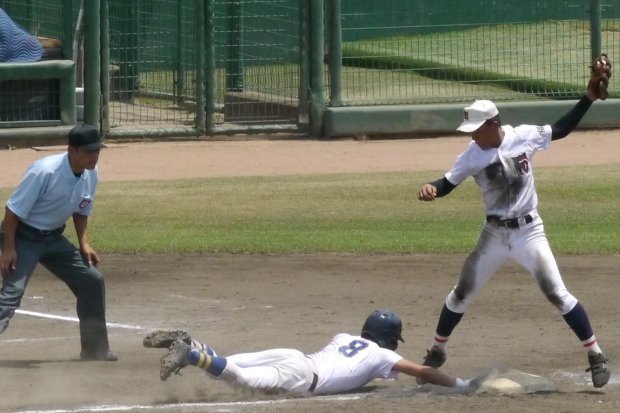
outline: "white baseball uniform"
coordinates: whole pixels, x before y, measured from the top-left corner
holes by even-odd
[[[312,390],[312,394],[330,394],[354,390],[363,386],[374,378],[394,378],[398,374],[391,369],[402,357],[392,350],[381,348],[375,343],[361,337],[342,333],[336,335],[326,347],[316,353],[305,355],[300,351],[292,349],[275,349],[252,353],[238,354],[226,357],[227,364],[220,377],[234,384],[265,391],[285,391],[302,394]]]
[[[350,391],[361,387],[376,378],[397,378],[398,372],[391,370],[395,364],[402,359],[400,355],[389,349],[379,347],[376,343],[358,336],[354,336],[347,334],[337,334],[329,344],[320,351],[307,356],[314,363],[318,380],[314,394],[329,394]]]
[[[463,313],[475,295],[494,272],[509,259],[517,261],[534,277],[545,296],[564,314],[570,311],[577,303],[576,298],[569,293],[564,284],[544,231],[543,222],[537,211],[538,200],[534,182],[532,160],[534,153],[550,147],[552,131],[550,126],[521,125],[515,128],[503,125],[504,137],[500,147],[483,150],[473,140],[445,176],[450,183],[458,185],[471,175],[480,188],[487,215],[499,220],[516,219],[517,228],[508,228],[495,222],[485,222],[478,243],[463,265],[457,285],[446,298],[446,307],[456,313]]]

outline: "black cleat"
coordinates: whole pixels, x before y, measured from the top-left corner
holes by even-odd
[[[603,387],[609,381],[610,375],[610,370],[608,369],[606,364],[608,360],[603,353],[597,353],[599,354],[588,355],[588,360],[590,367],[584,371],[591,372],[593,387],[598,388]]]

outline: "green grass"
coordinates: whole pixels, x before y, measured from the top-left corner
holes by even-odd
[[[421,183],[441,176],[442,172],[422,173],[343,174],[335,175],[204,179],[123,183],[101,183],[89,231],[91,241],[98,251],[123,253],[156,252],[309,253],[313,252],[366,253],[468,252],[476,242],[484,214],[477,187],[470,178],[448,196],[431,203],[417,201],[415,196]],[[540,201],[539,210],[545,221],[548,236],[555,253],[620,254],[620,168],[612,166],[540,169],[536,172]],[[9,189],[0,189],[0,194],[6,199],[10,194]],[[73,237],[72,228],[67,233]]]

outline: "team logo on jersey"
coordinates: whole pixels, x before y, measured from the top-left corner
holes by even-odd
[[[516,169],[519,171],[520,175],[526,175],[528,174],[530,169],[529,165],[529,161],[525,153],[524,153],[520,155],[512,158],[513,161]]]
[[[89,199],[84,199],[80,202],[79,207],[80,209],[84,209],[85,208],[90,204],[91,200]]]

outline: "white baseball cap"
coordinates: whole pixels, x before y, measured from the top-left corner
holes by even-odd
[[[464,108],[464,120],[457,129],[459,131],[468,133],[477,130],[486,121],[498,115],[498,110],[495,104],[489,100],[477,100],[469,106]]]

